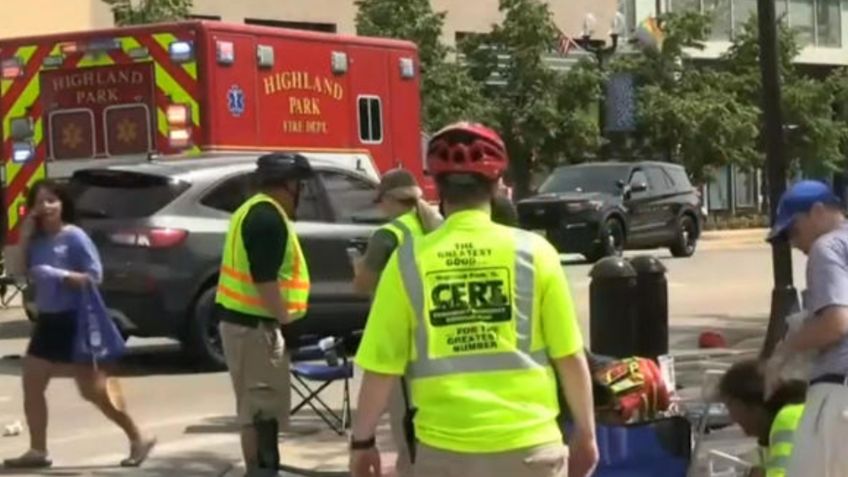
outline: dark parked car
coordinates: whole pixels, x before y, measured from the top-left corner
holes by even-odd
[[[70,188],[76,200],[81,226],[89,233],[98,247],[104,266],[103,297],[120,327],[127,335],[147,337],[173,337],[180,340],[191,357],[219,367],[223,362],[213,307],[222,249],[231,214],[252,194],[251,176],[256,156],[166,161],[77,171],[70,180]],[[363,328],[369,305],[368,299],[355,294],[351,286],[352,270],[347,253],[350,243],[366,241],[380,218],[373,202],[378,177],[366,157],[350,164],[337,156],[314,154],[308,156],[318,176],[308,183],[299,204],[295,226],[307,258],[312,284],[308,316],[296,324],[301,334],[347,336]]]
[[[624,163],[610,162],[558,167],[542,185],[536,196],[519,202],[518,209],[522,227],[542,232],[562,253],[580,253],[592,261],[630,249],[669,247],[675,257],[687,257],[694,254],[702,223],[699,196],[691,184],[683,167],[673,164],[654,162]]]

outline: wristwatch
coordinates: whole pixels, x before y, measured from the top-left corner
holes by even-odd
[[[376,438],[377,437],[373,436],[369,438],[362,440],[358,440],[351,436],[350,445],[350,450],[367,450],[376,447]]]

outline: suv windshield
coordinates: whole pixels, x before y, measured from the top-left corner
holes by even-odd
[[[539,193],[585,192],[602,193],[617,195],[621,192],[618,181],[626,181],[629,166],[623,165],[599,165],[595,166],[575,166],[558,168],[546,179],[539,189]]]
[[[75,203],[78,215],[84,218],[141,218],[151,216],[171,202],[189,187],[188,183],[173,180],[169,177],[126,171],[102,170],[88,170],[76,172],[70,181],[70,191]]]

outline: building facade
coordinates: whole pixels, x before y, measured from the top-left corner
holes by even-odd
[[[197,18],[333,32],[355,35],[355,17],[357,9],[353,0],[194,0],[193,14]],[[99,0],[29,0],[24,3],[15,3],[13,8],[3,8],[4,21],[0,25],[0,38],[111,27],[114,23],[112,13],[106,4]],[[452,45],[461,34],[487,31],[502,18],[498,10],[498,0],[432,0],[433,9],[447,12],[444,34],[445,41]],[[617,0],[556,0],[549,3],[562,32],[575,37],[581,33],[584,16],[591,12],[597,19],[597,35],[604,36],[617,8]]]

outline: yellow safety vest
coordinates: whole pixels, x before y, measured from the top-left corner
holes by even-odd
[[[426,249],[418,246],[421,240],[407,240],[398,250],[398,263],[401,279],[416,317],[412,332],[415,352],[406,370],[416,408],[415,427],[419,437],[427,445],[456,452],[481,452],[480,449],[462,448],[462,443],[451,436],[426,431],[432,427],[453,427],[454,415],[490,415],[496,425],[507,425],[511,431],[496,435],[489,429],[456,429],[457,434],[490,435],[488,452],[520,449],[562,440],[556,419],[559,413],[556,381],[541,334],[540,316],[535,304],[541,302],[541,290],[534,285],[534,238],[530,232],[494,225],[485,225],[471,244],[442,240],[436,245],[428,242]],[[499,409],[487,409],[493,395]],[[474,258],[485,253],[485,260]]]
[[[288,230],[288,238],[283,262],[278,274],[278,281],[281,297],[286,304],[290,320],[300,319],[306,314],[310,287],[308,268],[296,233],[283,208],[270,197],[264,194],[257,194],[236,210],[231,220],[225,243],[218,287],[215,301],[225,308],[234,311],[269,319],[275,318],[264,306],[250,274],[250,265],[242,237],[242,223],[253,206],[262,203],[269,203],[273,205],[287,224]]]
[[[793,451],[795,431],[799,425],[803,415],[804,409],[804,404],[799,404],[795,405],[788,405],[782,408],[775,418],[770,429],[768,453],[767,459],[765,465],[767,477],[784,477]]]
[[[379,228],[378,230],[384,230],[393,234],[397,240],[398,246],[402,245],[405,241],[406,237],[419,237],[424,235],[424,231],[420,221],[417,215],[417,210],[413,210],[404,214]]]

